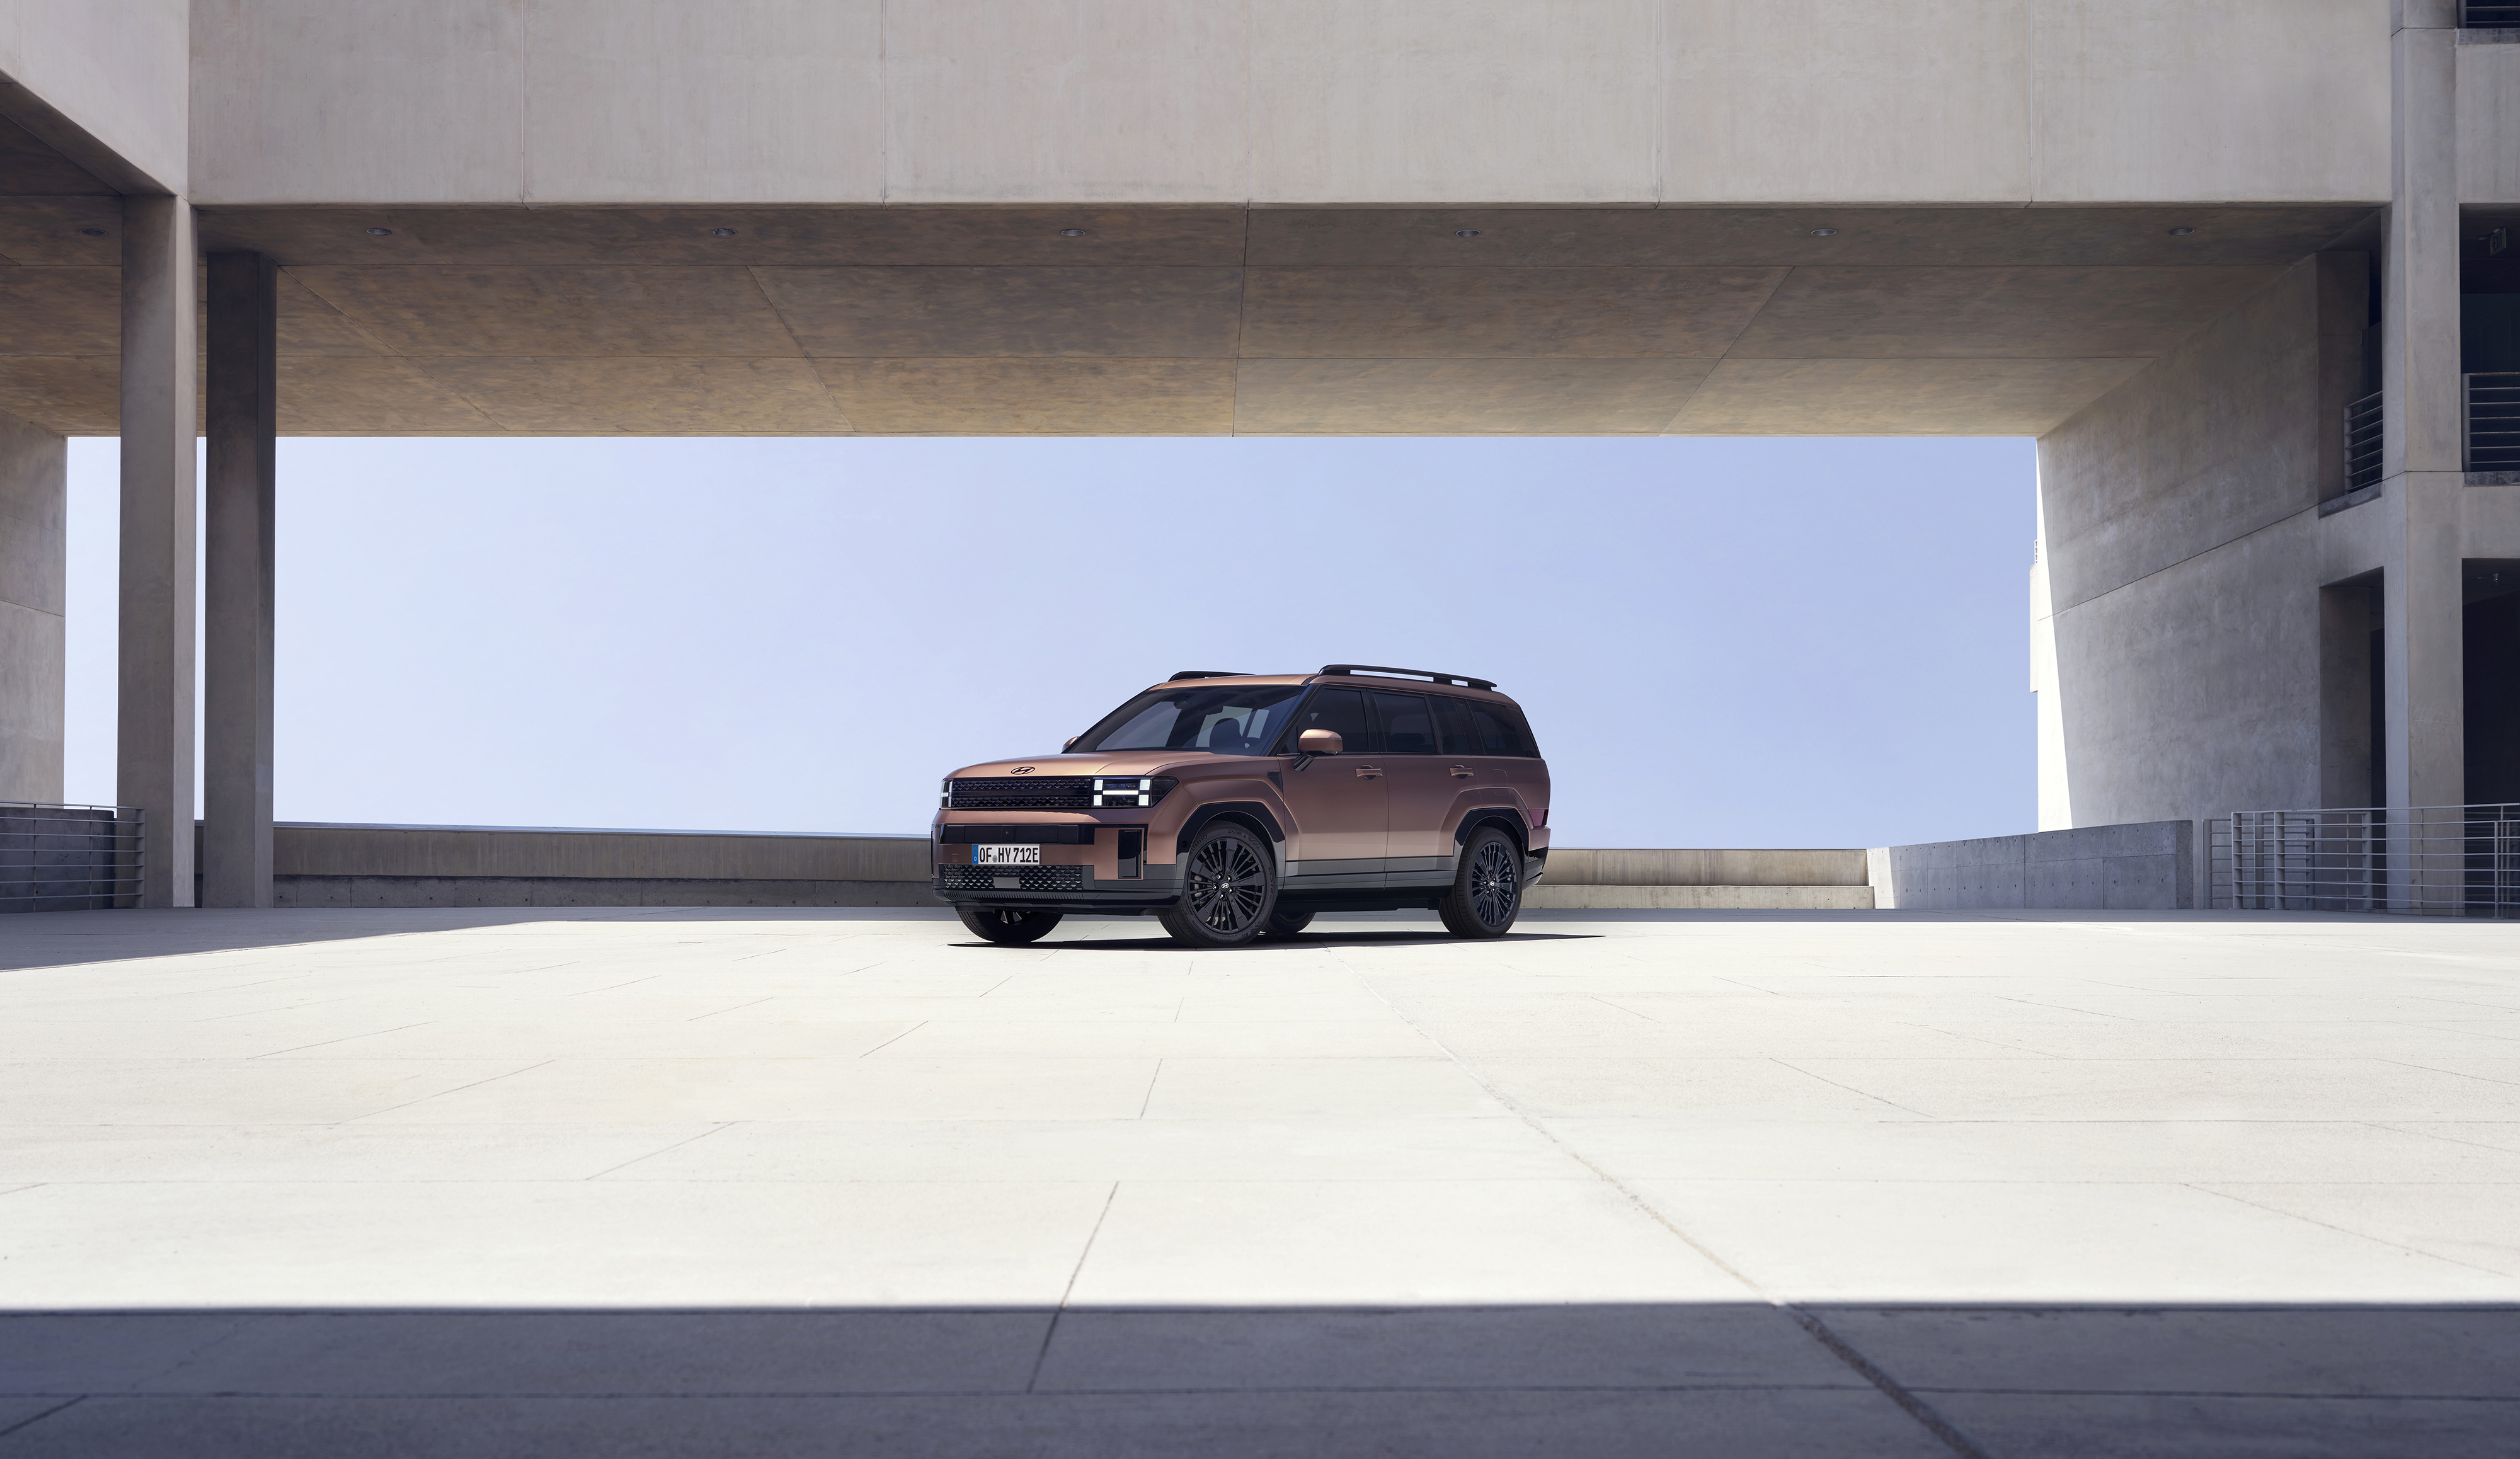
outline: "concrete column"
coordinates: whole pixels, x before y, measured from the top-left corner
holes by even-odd
[[[205,518],[202,904],[211,906],[266,907],[272,905],[272,807],[276,324],[277,265],[257,252],[221,252],[209,256]]]
[[[2385,775],[2391,807],[2455,806],[2464,801],[2462,631],[2459,517],[2464,466],[2460,368],[2459,222],[2454,113],[2457,6],[2451,0],[2398,0],[2393,39],[2393,199],[2384,264],[2383,352],[2386,417],[2382,493],[2387,558],[2382,569]],[[2460,858],[2419,856],[2401,821],[2392,837],[2392,879],[2397,897],[2451,897]]]
[[[181,198],[130,195],[123,199],[121,304],[121,494],[116,800],[146,812],[141,906],[186,906],[194,904],[197,447],[196,260],[192,208]]]
[[[0,413],[0,801],[58,802],[62,794],[65,729],[66,441],[60,434]]]

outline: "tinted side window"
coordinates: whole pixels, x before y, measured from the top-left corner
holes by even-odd
[[[1296,735],[1307,730],[1327,730],[1341,734],[1345,753],[1367,752],[1372,748],[1367,718],[1364,692],[1354,689],[1334,688],[1317,691],[1305,702],[1295,718],[1283,746],[1286,751],[1293,752]]]
[[[1523,712],[1516,706],[1506,704],[1485,706],[1506,729],[1518,749],[1512,752],[1525,757],[1538,758],[1541,753]]]
[[[1490,756],[1532,757],[1536,754],[1527,726],[1518,710],[1511,706],[1483,701],[1454,700],[1458,718],[1448,716],[1461,726],[1462,739],[1458,748],[1449,726],[1446,742],[1450,752]]]
[[[1383,752],[1393,754],[1433,754],[1438,750],[1433,720],[1426,697],[1418,694],[1375,691],[1372,696]]]
[[[1436,714],[1444,752],[1453,755],[1468,755],[1480,753],[1467,705],[1462,700],[1439,696],[1432,699]]]

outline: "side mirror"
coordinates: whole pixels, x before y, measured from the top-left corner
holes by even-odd
[[[1082,736],[1071,736],[1062,744],[1062,753],[1072,752],[1073,747]]]
[[[1316,729],[1301,731],[1297,736],[1295,746],[1297,753],[1307,755],[1335,755],[1343,752],[1343,740],[1341,735],[1334,731]]]

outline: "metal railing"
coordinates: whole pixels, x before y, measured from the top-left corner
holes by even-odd
[[[0,912],[99,909],[137,906],[143,866],[143,814],[138,808],[0,802]]]
[[[2376,392],[2346,406],[2343,415],[2344,449],[2346,471],[2346,491],[2351,492],[2375,485],[2381,480],[2383,438],[2383,392]]]
[[[2508,3],[2482,3],[2478,0],[2462,0],[2460,22],[2461,28],[2520,28],[2520,4]]]
[[[2443,916],[2520,917],[2520,804],[2399,809],[2371,808],[2241,812],[2210,821],[2213,906],[2233,909],[2362,911]]]
[[[2520,470],[2520,372],[2471,374],[2462,376],[2465,471]]]

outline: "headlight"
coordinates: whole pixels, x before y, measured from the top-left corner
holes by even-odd
[[[952,789],[953,783],[951,777],[946,777],[941,781],[940,802],[940,809],[952,809]]]
[[[1092,779],[1091,804],[1095,809],[1152,808],[1177,782],[1174,777],[1130,777],[1102,778]]]

